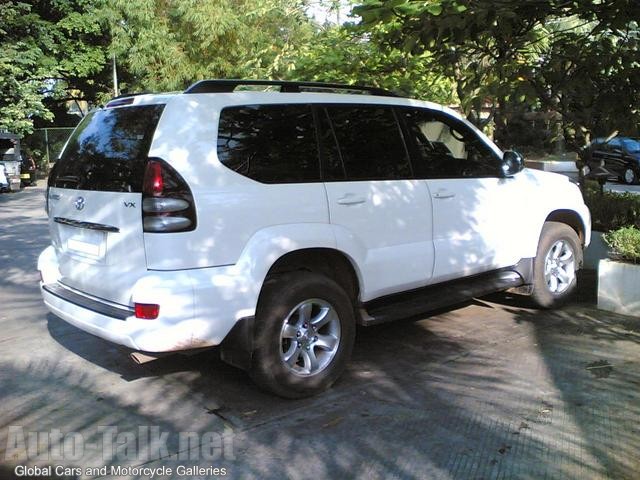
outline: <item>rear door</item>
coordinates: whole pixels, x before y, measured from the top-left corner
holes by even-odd
[[[145,105],[102,109],[91,113],[83,119],[70,138],[49,179],[48,200],[49,224],[54,247],[57,251],[62,284],[93,296],[124,305],[130,304],[130,290],[133,284],[146,270],[141,209],[142,205],[142,186],[147,156],[157,123],[164,105]]]
[[[363,301],[380,296],[426,285],[431,277],[433,262],[431,200],[427,185],[422,181],[413,179],[409,157],[393,107],[388,106],[368,105],[329,105],[318,110],[320,129],[320,141],[323,152],[325,185],[328,198],[331,222],[334,227],[338,247],[356,258],[361,271],[364,284]]]

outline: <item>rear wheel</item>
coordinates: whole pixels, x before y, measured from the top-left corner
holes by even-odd
[[[576,271],[579,269],[581,256],[580,242],[576,233],[572,228],[565,224],[557,222],[546,222],[543,227],[534,264],[534,280],[532,298],[537,305],[542,308],[555,308],[561,306],[569,300],[575,291],[577,283]]]
[[[272,276],[265,284],[256,313],[256,343],[250,373],[253,379],[264,388],[278,395],[289,398],[298,398],[316,394],[330,387],[344,370],[351,354],[355,335],[355,324],[352,304],[348,296],[338,284],[324,276],[308,272],[294,272]]]

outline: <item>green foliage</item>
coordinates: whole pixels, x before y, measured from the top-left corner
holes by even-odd
[[[122,85],[122,91],[150,90],[155,91],[180,90],[196,80],[207,78],[269,78],[282,76],[291,66],[284,61],[298,45],[309,42],[313,29],[304,13],[302,0],[184,0],[176,3],[157,0],[112,0],[106,9],[113,36],[112,47],[120,66],[128,70],[130,77]]]
[[[608,192],[600,193],[599,188],[595,182],[589,182],[584,193],[584,200],[591,213],[593,230],[607,232],[621,228],[633,226],[640,229],[640,196],[630,193],[616,193]]]
[[[637,135],[640,121],[640,112],[637,107],[640,97],[640,32],[637,20],[640,16],[640,2],[635,2],[635,13],[620,11],[620,17],[613,18],[597,9],[591,14],[581,14],[581,26],[565,31],[554,40],[541,60],[528,74],[528,80],[538,94],[539,101],[545,107],[559,112],[563,119],[564,135],[576,152],[594,136],[606,136],[616,130],[631,136]],[[615,11],[616,6],[626,2],[613,2],[608,7]],[[635,16],[627,17],[627,13]]]
[[[586,0],[582,1],[546,0],[532,2],[482,0],[364,0],[355,12],[363,17],[363,25],[372,30],[383,24],[387,30],[386,40],[391,44],[415,53],[430,51],[443,73],[454,81],[464,110],[472,121],[481,126],[487,123],[479,120],[479,112],[485,105],[490,108],[489,120],[494,119],[499,137],[500,130],[508,127],[508,111],[532,109],[559,112],[562,116],[564,136],[571,147],[577,152],[593,133],[607,135],[613,128],[632,134],[640,121],[640,60],[639,35],[640,3],[636,0]]]
[[[40,64],[41,55],[38,48],[31,42],[29,38],[22,35],[32,22],[29,6],[25,3],[12,2],[0,4],[0,54],[0,128],[17,133],[24,133],[30,131],[32,124],[32,115],[48,116],[40,90],[44,88],[44,80],[48,71],[45,66]]]
[[[179,90],[201,78],[281,78],[371,84],[419,98],[445,103],[460,103],[465,114],[481,128],[495,121],[497,139],[512,142],[514,136],[503,135],[515,117],[510,112],[544,111],[561,113],[565,139],[577,152],[591,135],[604,136],[617,129],[624,134],[636,134],[640,120],[640,32],[640,3],[636,0],[584,1],[538,0],[533,8],[530,2],[483,0],[361,0],[355,11],[363,20],[361,25],[316,26],[304,13],[308,0],[30,0],[0,1],[0,127],[28,134],[35,118],[49,119],[68,101],[102,102],[112,95],[111,59],[115,55],[122,92]],[[338,0],[326,0],[326,5],[339,5]],[[489,108],[489,118],[479,115]],[[551,136],[561,132],[546,128]]]
[[[91,98],[98,82],[98,78],[105,65],[104,37],[96,1],[84,0],[33,0],[29,2],[15,1],[6,1],[0,4],[0,101],[0,127],[18,133],[29,133],[33,127],[33,119],[37,117],[47,120],[53,117],[49,109],[50,104],[67,100]]]
[[[498,109],[507,102],[523,103],[534,93],[527,85],[522,74],[523,66],[537,59],[538,40],[543,33],[539,19],[545,19],[545,8],[533,8],[525,2],[496,2],[492,0],[458,0],[432,0],[421,2],[413,2],[409,0],[366,0],[354,11],[362,16],[364,25],[373,28],[381,24],[388,26],[387,42],[409,50],[414,53],[428,51],[432,53],[438,69],[455,83],[456,90],[463,110],[474,123],[483,127],[499,113]],[[481,111],[488,105],[491,111],[487,119],[481,120]]]
[[[320,31],[314,36],[313,40],[294,52],[290,60],[294,68],[287,72],[287,78],[294,79],[372,85],[388,89],[409,96],[447,104],[457,102],[452,83],[434,70],[432,57],[428,53],[412,54],[397,48],[388,48],[378,41],[380,33],[379,29],[366,33],[350,24],[340,26],[331,26]]]
[[[603,235],[605,242],[611,247],[613,259],[631,263],[640,263],[640,230],[632,226],[617,229]]]

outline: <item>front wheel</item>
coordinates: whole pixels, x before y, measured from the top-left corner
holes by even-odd
[[[343,289],[329,278],[311,272],[293,272],[273,276],[266,281],[256,312],[256,327],[255,346],[250,374],[255,381],[264,388],[278,395],[289,398],[299,398],[316,394],[329,388],[343,372],[350,357],[355,337],[355,323],[352,303]]]
[[[534,264],[534,277],[532,298],[537,305],[542,308],[555,308],[564,304],[572,297],[577,285],[576,271],[579,269],[581,261],[581,251],[580,242],[576,233],[572,228],[565,224],[557,222],[546,222],[543,227]]]

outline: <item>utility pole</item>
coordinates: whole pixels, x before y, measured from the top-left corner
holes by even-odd
[[[114,98],[119,96],[118,78],[117,75],[116,59],[115,52],[112,57],[113,79]]]

